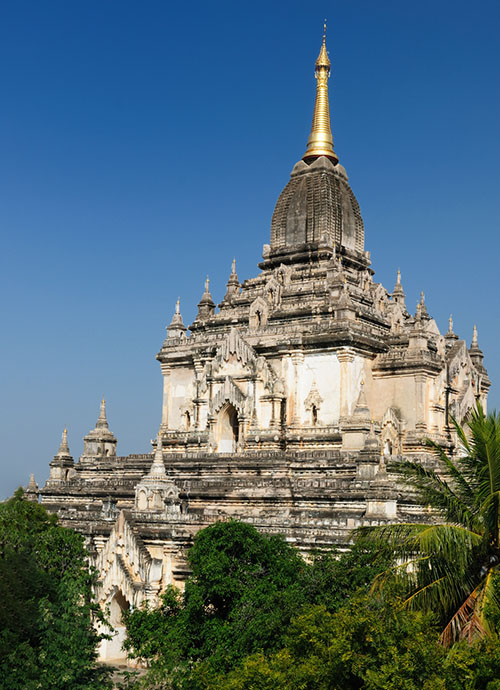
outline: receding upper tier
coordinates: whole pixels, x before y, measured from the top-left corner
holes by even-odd
[[[364,227],[358,203],[348,183],[346,172],[342,165],[333,163],[327,158],[323,156],[308,164],[300,160],[293,169],[290,180],[281,193],[276,205],[272,219],[271,230],[271,244],[268,258],[274,261],[288,261],[306,260],[311,251],[316,255],[326,251],[332,252],[335,247],[362,253],[364,249]]]

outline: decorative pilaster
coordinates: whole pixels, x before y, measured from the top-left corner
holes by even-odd
[[[168,430],[169,412],[168,408],[170,399],[171,377],[171,370],[169,366],[163,363],[161,365],[161,369],[163,377],[163,392],[162,407],[161,430]]]
[[[300,415],[300,403],[299,399],[300,395],[300,388],[299,384],[300,376],[300,367],[304,360],[304,353],[296,351],[291,354],[294,370],[294,390],[293,405],[292,426],[300,426],[301,422]]]
[[[351,398],[351,380],[352,378],[351,365],[354,360],[354,353],[347,348],[337,352],[337,358],[340,364],[340,418],[349,416],[349,406]]]

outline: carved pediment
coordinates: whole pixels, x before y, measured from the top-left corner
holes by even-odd
[[[255,376],[262,382],[267,390],[272,390],[276,375],[263,356],[259,356],[255,351],[243,338],[237,329],[232,328],[226,337],[218,347],[214,358],[211,363],[206,364],[205,369],[212,377],[216,374],[223,375],[226,373],[226,378],[232,381],[235,374],[231,367],[227,367],[228,363],[232,362],[236,362],[241,365],[241,369],[237,375],[248,378]],[[202,379],[202,386],[206,390],[206,373]]]
[[[315,382],[313,382],[311,389],[309,393],[304,401],[304,405],[307,410],[313,409],[313,405],[318,410],[323,400],[318,391]]]
[[[395,429],[400,430],[401,422],[397,410],[392,407],[388,407],[383,417],[381,424],[382,428],[389,424],[391,424]]]
[[[263,298],[259,296],[251,304],[249,312],[249,325],[252,330],[256,330],[261,327],[266,325],[268,317],[269,307],[268,303]]]
[[[277,279],[273,275],[266,284],[264,291],[265,296],[267,300],[273,308],[279,306],[281,299],[281,285]]]
[[[237,329],[233,327],[225,338],[218,347],[213,362],[213,371],[220,369],[223,363],[230,361],[231,358],[235,358],[238,361],[245,367],[256,363],[257,356],[254,350],[242,337]]]
[[[230,376],[226,376],[221,387],[212,399],[210,405],[210,414],[215,415],[225,404],[229,403],[232,404],[239,414],[244,414],[246,397]]]

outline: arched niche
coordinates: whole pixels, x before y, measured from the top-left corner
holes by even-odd
[[[238,413],[235,407],[231,404],[227,404],[220,410],[217,422],[216,435],[217,433],[217,452],[226,453],[234,452],[239,439],[239,422]]]
[[[131,606],[119,588],[115,593],[111,600],[110,605],[110,621],[112,626],[116,628],[123,625],[122,616],[124,611],[127,611]]]
[[[124,663],[127,657],[123,644],[126,637],[126,627],[123,621],[123,613],[130,608],[130,604],[122,592],[118,587],[109,601],[109,618],[110,628],[105,630],[110,636],[110,639],[102,639],[98,656],[101,661],[112,661],[118,663]]]
[[[137,501],[137,506],[138,510],[147,510],[148,505],[146,491],[141,489],[138,494]]]

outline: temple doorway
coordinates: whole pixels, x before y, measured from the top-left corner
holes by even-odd
[[[217,428],[217,452],[226,453],[235,452],[239,436],[239,423],[237,411],[232,404],[228,404],[220,412]]]
[[[102,640],[100,645],[99,656],[100,660],[105,661],[124,662],[127,657],[126,652],[121,648],[126,637],[126,628],[122,619],[123,612],[129,609],[130,605],[120,589],[117,589],[109,603],[109,620],[112,629],[108,631],[111,636],[110,640]]]

